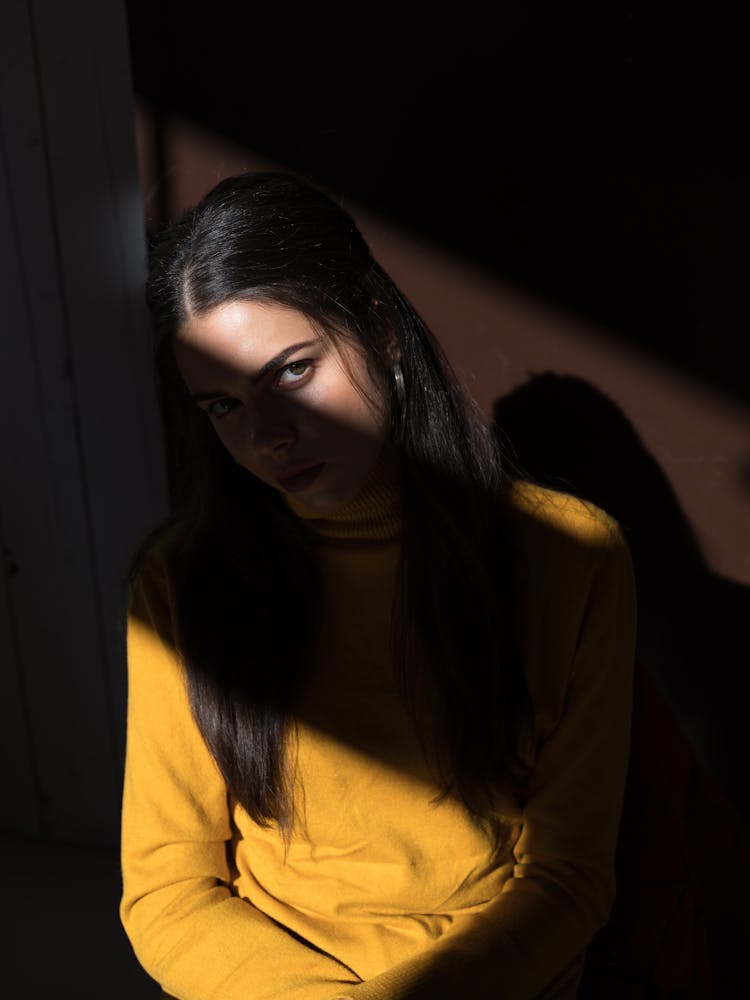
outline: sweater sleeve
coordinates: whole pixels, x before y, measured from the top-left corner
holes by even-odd
[[[445,936],[435,947],[340,995],[341,1000],[450,1000],[467,995],[517,1000],[552,995],[574,996],[585,950],[597,930],[606,923],[615,895],[614,859],[628,763],[635,643],[635,591],[629,551],[618,530],[612,527],[588,583],[564,693],[564,707],[560,719],[541,743],[524,807],[522,833],[514,849],[515,867],[501,894],[478,915],[469,929]],[[570,610],[563,595],[560,607]]]
[[[306,944],[229,890],[230,872],[227,855],[231,834],[227,789],[190,712],[182,669],[170,638],[169,602],[165,575],[151,568],[133,588],[128,615],[128,713],[126,762],[122,809],[121,850],[123,889],[119,914],[139,962],[167,993],[181,1000],[272,1000],[327,1000],[358,978],[334,958]]]

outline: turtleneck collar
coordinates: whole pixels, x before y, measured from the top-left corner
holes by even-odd
[[[338,508],[323,514],[308,507],[292,495],[285,495],[284,499],[295,515],[305,521],[307,527],[316,535],[337,539],[383,541],[393,539],[399,533],[401,526],[401,501],[399,484],[397,455],[393,449],[387,445],[382,451],[366,483],[352,500]]]

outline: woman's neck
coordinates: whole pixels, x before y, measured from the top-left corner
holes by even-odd
[[[391,539],[399,533],[401,525],[401,501],[397,453],[392,446],[386,445],[381,452],[365,484],[353,499],[331,511],[321,512],[306,506],[302,500],[290,495],[285,495],[284,499],[294,514],[305,522],[308,528],[317,535],[339,539],[384,540]]]

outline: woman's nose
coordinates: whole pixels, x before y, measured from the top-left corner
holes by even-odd
[[[281,454],[296,441],[297,435],[295,427],[289,416],[273,407],[256,407],[249,415],[249,437],[252,448],[258,453],[267,454]]]

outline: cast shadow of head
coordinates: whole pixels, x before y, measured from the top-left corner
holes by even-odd
[[[591,501],[618,520],[630,545],[639,596],[638,652],[700,759],[744,815],[750,815],[748,786],[742,768],[746,711],[740,693],[744,688],[743,672],[747,670],[746,623],[750,614],[750,588],[713,572],[664,471],[643,443],[632,424],[614,402],[592,384],[576,376],[545,372],[532,375],[525,383],[493,403],[493,427],[495,436],[520,476]]]

